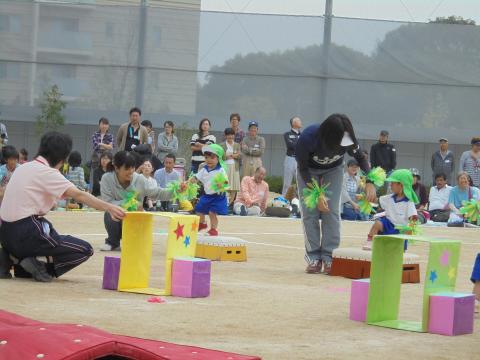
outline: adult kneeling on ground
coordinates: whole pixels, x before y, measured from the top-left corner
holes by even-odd
[[[79,190],[68,180],[59,171],[70,154],[72,147],[72,140],[70,136],[56,132],[49,132],[42,136],[38,154],[34,160],[19,167],[13,174],[5,192],[0,212],[2,223],[0,227],[0,237],[2,246],[0,257],[0,277],[5,278],[11,277],[10,271],[12,264],[9,254],[19,260],[19,264],[15,265],[15,274],[22,273],[22,277],[31,275],[35,280],[45,282],[51,281],[53,277],[58,277],[79,265],[93,255],[93,249],[89,243],[72,236],[58,234],[51,223],[44,217],[60,198],[73,198],[76,202],[83,203],[93,208],[106,212],[112,220],[117,222],[123,218],[125,214],[123,209],[113,204],[108,203],[96,198],[89,193]],[[49,264],[36,259],[44,256],[48,259]]]
[[[265,212],[267,202],[269,193],[269,185],[264,180],[266,173],[266,169],[262,167],[258,167],[253,176],[246,176],[242,179],[240,188],[242,188],[235,201],[233,210],[235,215],[250,216],[259,216]]]

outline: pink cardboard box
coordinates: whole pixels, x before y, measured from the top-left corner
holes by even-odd
[[[210,293],[210,283],[211,261],[207,259],[193,258],[174,258],[172,266],[172,296],[193,298],[200,297],[207,297]]]
[[[473,332],[474,313],[475,298],[473,294],[467,294],[448,292],[430,294],[429,320],[428,331],[432,333],[451,336],[455,335],[470,334]]]
[[[368,301],[368,295],[369,291],[370,279],[360,279],[358,280],[353,280],[351,287],[350,310],[350,320],[365,322],[366,316]]]

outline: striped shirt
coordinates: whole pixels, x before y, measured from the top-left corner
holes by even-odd
[[[200,137],[198,133],[194,133],[192,137],[190,143],[190,145],[194,145],[198,142],[199,143],[208,145],[217,143],[216,142],[216,138],[214,135],[210,134],[206,135],[207,136]],[[192,162],[196,162],[198,163],[203,162],[205,161],[205,157],[203,155],[202,150],[196,150],[192,152],[192,156],[191,158]]]

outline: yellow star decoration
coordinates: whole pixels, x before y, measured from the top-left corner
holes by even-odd
[[[448,273],[448,275],[449,279],[453,279],[455,276],[455,269],[454,267],[450,267]]]

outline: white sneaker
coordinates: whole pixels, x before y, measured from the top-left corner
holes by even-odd
[[[100,246],[100,251],[112,251],[112,246],[109,244],[106,243]]]
[[[365,241],[367,242],[363,245],[362,249],[364,250],[371,251],[372,249],[372,241]]]

